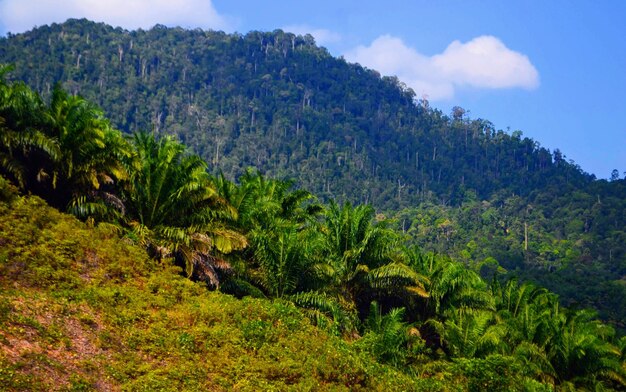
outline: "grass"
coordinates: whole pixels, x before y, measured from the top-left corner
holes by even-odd
[[[247,297],[241,300],[206,288],[183,277],[180,269],[169,262],[157,262],[149,258],[144,250],[119,236],[109,225],[89,225],[49,207],[39,198],[19,195],[0,176],[0,391],[322,391],[458,391],[491,389],[514,390],[549,390],[538,384],[524,384],[515,372],[508,374],[510,366],[506,358],[470,359],[453,362],[426,360],[412,365],[404,371],[377,362],[371,350],[363,349],[368,340],[348,342],[314,325],[290,302]]]
[[[0,390],[13,391],[53,390],[64,391],[109,390],[138,391],[186,391],[209,390],[222,391],[295,390],[413,390],[417,388],[415,379],[394,369],[378,364],[341,339],[311,325],[299,310],[287,302],[247,298],[241,300],[216,292],[209,292],[201,285],[182,277],[178,268],[168,263],[158,263],[148,258],[143,250],[116,235],[106,225],[92,227],[49,207],[38,198],[16,196],[3,182],[0,203]]]

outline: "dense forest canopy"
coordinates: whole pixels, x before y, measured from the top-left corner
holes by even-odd
[[[311,36],[298,36],[278,30],[271,32],[251,32],[245,35],[157,26],[148,31],[128,31],[82,20],[71,20],[3,39],[0,44],[0,60],[17,66],[16,76],[47,96],[55,82],[60,82],[73,94],[80,94],[101,106],[118,128],[127,132],[150,129],[176,135],[209,163],[213,172],[221,171],[232,179],[252,165],[272,176],[289,177],[319,195],[371,203],[380,208],[408,207],[430,198],[445,204],[460,204],[466,190],[474,190],[481,200],[500,192],[527,196],[557,183],[561,192],[590,184],[593,178],[557,151],[551,152],[518,132],[509,133],[498,130],[487,120],[467,118],[463,109],[457,108],[449,117],[430,107],[427,101],[416,99],[415,94],[396,78],[380,76],[377,72],[332,56],[323,48],[317,47]]]

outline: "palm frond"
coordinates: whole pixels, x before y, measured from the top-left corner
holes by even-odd
[[[352,329],[356,326],[356,315],[343,309],[337,301],[333,297],[321,292],[306,292],[297,294],[287,297],[298,306],[307,309],[311,309],[317,311],[333,320],[339,327],[343,331],[348,331]],[[317,320],[311,320],[314,322]]]
[[[371,270],[367,276],[370,286],[376,289],[382,289],[393,290],[404,289],[412,293],[425,297],[429,296],[424,286],[429,283],[428,278],[416,272],[405,264],[401,263],[393,262]]]

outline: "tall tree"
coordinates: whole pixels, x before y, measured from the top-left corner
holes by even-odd
[[[52,173],[47,185],[52,194],[48,199],[52,204],[63,209],[67,208],[71,203],[76,204],[78,198],[100,190],[103,185],[115,183],[126,178],[127,172],[120,159],[130,157],[130,151],[119,133],[111,128],[108,121],[103,115],[102,111],[93,104],[78,96],[71,96],[58,85],[53,88],[51,101],[45,113],[46,134],[58,142],[61,154],[51,169]]]
[[[463,308],[493,310],[494,306],[493,298],[487,290],[487,286],[477,273],[467,268],[461,263],[453,261],[449,257],[432,253],[424,254],[416,247],[404,248],[403,255],[407,264],[417,272],[427,278],[426,290],[429,294],[421,308],[421,319],[426,320],[433,317],[444,317],[449,310],[455,313],[457,309]]]
[[[249,291],[250,287],[245,288],[247,280],[262,288],[267,295],[282,297],[303,289],[306,285],[308,269],[317,255],[316,231],[311,229],[316,223],[316,217],[321,208],[310,193],[304,190],[293,189],[293,182],[266,178],[256,170],[248,169],[239,179],[239,185],[230,182],[221,175],[215,180],[219,194],[238,211],[237,220],[230,222],[249,240],[249,246],[243,253],[231,260],[236,261],[236,278],[229,282],[233,291]]]

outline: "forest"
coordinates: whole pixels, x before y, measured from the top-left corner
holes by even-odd
[[[274,357],[282,355],[274,343],[293,338],[291,329],[270,334],[277,325],[296,324],[332,345],[351,380],[298,371],[297,382],[334,389],[387,389],[430,390],[533,390],[618,389],[626,387],[626,244],[626,182],[616,169],[609,180],[596,180],[557,150],[551,152],[519,132],[496,130],[488,120],[470,118],[461,107],[445,116],[397,80],[331,56],[311,38],[283,32],[237,34],[158,27],[130,32],[83,20],[73,20],[0,39],[0,62],[11,63],[0,71],[0,163],[3,227],[0,231],[2,287],[14,284],[58,294],[76,306],[95,306],[97,290],[111,290],[104,277],[96,286],[82,275],[67,283],[63,276],[74,263],[66,246],[90,256],[95,251],[87,242],[65,243],[93,229],[107,238],[104,253],[123,252],[122,262],[94,255],[97,274],[110,274],[128,298],[107,302],[94,319],[108,319],[111,334],[126,347],[132,343],[114,327],[134,328],[129,321],[110,320],[116,306],[135,313],[133,296],[163,295],[160,290],[131,294],[149,284],[125,286],[154,276],[174,282],[181,308],[192,302],[256,301],[265,313],[245,323],[242,340],[251,358],[272,347]],[[84,222],[60,224],[41,247],[54,249],[53,264],[38,255],[43,251],[19,236],[40,232],[55,222],[40,222],[44,207],[37,199]],[[38,380],[25,378],[29,367],[3,352],[0,380],[18,391]],[[0,321],[10,332],[28,325],[43,336],[44,326],[18,319],[18,291],[0,302]],[[172,342],[179,353],[186,346],[196,358],[206,354],[199,320]],[[284,390],[295,380],[264,363],[268,384]],[[134,374],[109,374],[128,390],[142,376],[156,377],[155,369]],[[98,389],[88,366],[69,384]],[[228,374],[222,384],[202,384],[204,388],[233,389],[236,375]],[[182,378],[170,388],[194,390]],[[215,369],[196,368],[197,381]],[[123,251],[110,244],[115,241],[135,248]],[[0,345],[11,341],[12,336],[1,335]],[[59,221],[72,222],[68,216],[56,213]],[[229,309],[251,306],[228,302]],[[135,268],[129,253],[142,260]],[[246,384],[250,390],[267,386]]]
[[[496,262],[507,275],[555,290],[564,306],[597,309],[601,318],[622,331],[626,330],[626,181],[619,170],[614,170],[609,180],[596,180],[558,150],[550,151],[518,130],[497,130],[487,119],[470,119],[468,111],[457,106],[448,116],[418,97],[400,81],[332,56],[309,36],[299,36],[279,30],[272,32],[251,32],[245,35],[157,26],[149,30],[129,31],[82,19],[40,27],[26,33],[0,38],[0,61],[15,66],[9,80],[23,80],[48,101],[57,82],[71,95],[80,95],[101,107],[116,128],[127,134],[144,130],[175,137],[206,161],[209,173],[235,181],[252,166],[269,178],[293,181],[297,187],[308,190],[324,202],[370,204],[424,251],[443,253],[466,262],[471,258],[478,269]],[[482,276],[490,280],[493,268],[485,268]]]
[[[109,319],[121,302],[131,314],[144,299],[127,287],[105,294],[110,285],[159,276],[165,282],[146,283],[154,295],[174,285],[178,304],[207,297],[212,289],[245,300],[263,299],[264,312],[286,312],[248,321],[242,331],[247,349],[253,352],[283,337],[270,335],[277,324],[308,322],[329,336],[340,337],[354,356],[367,359],[401,374],[377,382],[406,383],[401,388],[420,390],[481,389],[524,390],[618,389],[626,386],[626,337],[619,337],[613,328],[599,321],[593,311],[562,308],[556,295],[543,288],[516,280],[482,279],[471,258],[466,264],[441,253],[423,251],[370,205],[320,200],[288,181],[269,178],[250,168],[234,182],[221,175],[211,175],[204,160],[171,136],[141,131],[128,136],[113,128],[98,106],[55,85],[48,102],[22,82],[6,82],[7,67],[3,67],[0,88],[1,143],[0,148],[2,214],[0,268],[5,292],[2,299],[2,345],[10,345],[12,334],[32,327],[53,346],[63,340],[35,319],[20,317],[16,291],[20,287],[49,292],[76,307],[98,304]],[[13,390],[51,387],[29,373],[27,363],[41,361],[41,356],[15,363],[3,352],[0,379]],[[334,378],[335,387],[370,389],[367,370],[341,362],[347,368]],[[135,391],[137,377],[148,376],[150,383],[165,382],[172,375],[145,370],[137,375],[131,365],[124,374],[112,373],[113,379]],[[174,349],[202,353],[206,348],[195,349],[199,326],[193,322],[187,333],[183,327]],[[126,339],[124,345],[149,345],[145,350],[156,350],[146,335],[152,323],[139,321],[146,328],[131,336],[109,336],[109,340]],[[72,387],[96,388],[94,372],[75,364],[83,376],[68,380]],[[39,197],[51,206],[79,217],[86,224],[79,226],[58,213],[44,212]],[[155,316],[149,312],[167,305],[152,304],[130,320],[113,320],[119,326]],[[197,374],[214,371],[199,367],[190,379],[208,389],[207,379]],[[171,388],[194,389],[180,373]],[[88,237],[106,238],[102,249],[94,249]],[[268,378],[269,386],[288,381],[280,373]],[[100,267],[106,271],[78,273],[69,268],[77,262],[79,270]],[[182,290],[181,274],[198,283]],[[318,384],[320,375],[314,374],[305,380]],[[223,380],[223,389],[237,381]],[[95,278],[96,286],[82,287]],[[113,261],[118,251],[124,261]],[[119,363],[108,368],[121,372]]]

